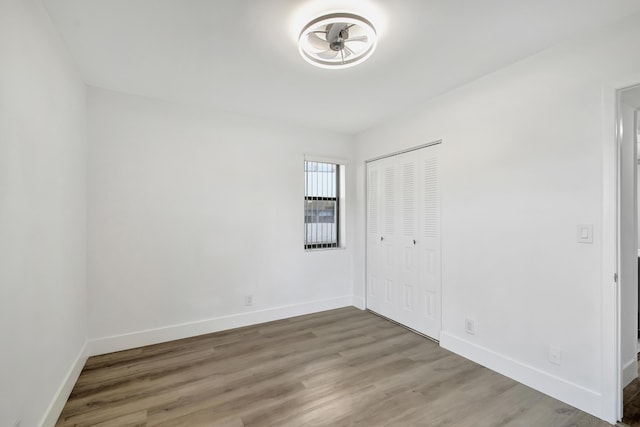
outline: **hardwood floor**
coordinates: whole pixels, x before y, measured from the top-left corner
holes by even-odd
[[[94,357],[88,360],[56,425],[60,427],[73,426],[123,427],[146,426],[212,426],[231,427],[254,426],[446,426],[454,427],[511,426],[534,427],[609,426],[602,421],[443,349],[433,342],[375,315],[352,308],[345,308]]]
[[[632,427],[640,427],[640,378],[636,378],[628,385],[623,389],[623,422],[625,426]],[[640,354],[638,354],[638,359],[640,362]],[[640,367],[639,369],[639,375],[640,373]]]

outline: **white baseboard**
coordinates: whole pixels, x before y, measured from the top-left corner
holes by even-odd
[[[88,357],[87,354],[87,344],[86,340],[78,355],[73,363],[45,413],[39,424],[40,427],[53,427],[55,425],[82,370]]]
[[[236,314],[180,324],[119,335],[92,339],[88,343],[88,355],[92,356],[175,340],[195,336],[241,327],[308,314],[354,305],[354,296],[344,296],[336,298],[314,301],[306,303],[278,307],[262,310]]]
[[[358,296],[354,296],[353,299],[353,306],[354,306],[359,309],[364,310],[366,309],[365,299],[362,297]]]
[[[623,369],[623,382],[622,386],[625,387],[630,383],[636,378],[638,377],[638,369],[637,358],[635,357],[630,360],[624,364]]]
[[[483,347],[445,332],[441,332],[440,345],[444,348],[482,365],[490,369],[513,379],[521,383],[602,419],[602,394],[568,381]]]

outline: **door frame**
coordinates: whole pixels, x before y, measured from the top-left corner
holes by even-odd
[[[439,139],[427,143],[400,150],[390,153],[370,158],[364,161],[364,215],[365,219],[364,236],[364,280],[364,308],[369,311],[368,302],[369,289],[368,286],[369,282],[368,271],[368,247],[367,243],[369,226],[368,219],[369,219],[368,210],[369,203],[368,196],[368,164],[372,162],[403,154],[438,145],[443,143],[443,139]],[[442,278],[441,276],[440,285],[440,325],[442,325],[442,319],[443,315],[442,306]],[[430,337],[426,337],[432,340],[435,340]]]
[[[622,91],[640,86],[640,74],[636,73],[622,78],[604,83],[602,87],[602,147],[603,151],[602,184],[602,279],[601,296],[602,312],[601,327],[602,363],[602,399],[601,418],[613,423],[621,420],[623,412],[621,348],[621,295],[618,277],[620,266],[619,252],[622,232],[619,219],[621,208],[620,190],[621,172],[619,161],[621,137],[620,95]]]

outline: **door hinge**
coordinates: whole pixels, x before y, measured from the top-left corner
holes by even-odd
[[[617,283],[618,281],[618,273],[614,273],[614,282]]]

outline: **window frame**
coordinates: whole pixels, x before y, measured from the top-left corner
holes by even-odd
[[[313,251],[339,249],[344,248],[344,207],[345,181],[344,176],[346,163],[344,160],[310,156],[305,155],[303,165],[304,181],[304,187],[303,232],[304,251]],[[309,201],[326,201],[335,202],[335,220],[336,234],[335,241],[328,243],[307,243],[307,235],[306,206]],[[330,164],[335,166],[335,197],[315,196],[311,196],[307,195],[307,162]]]

